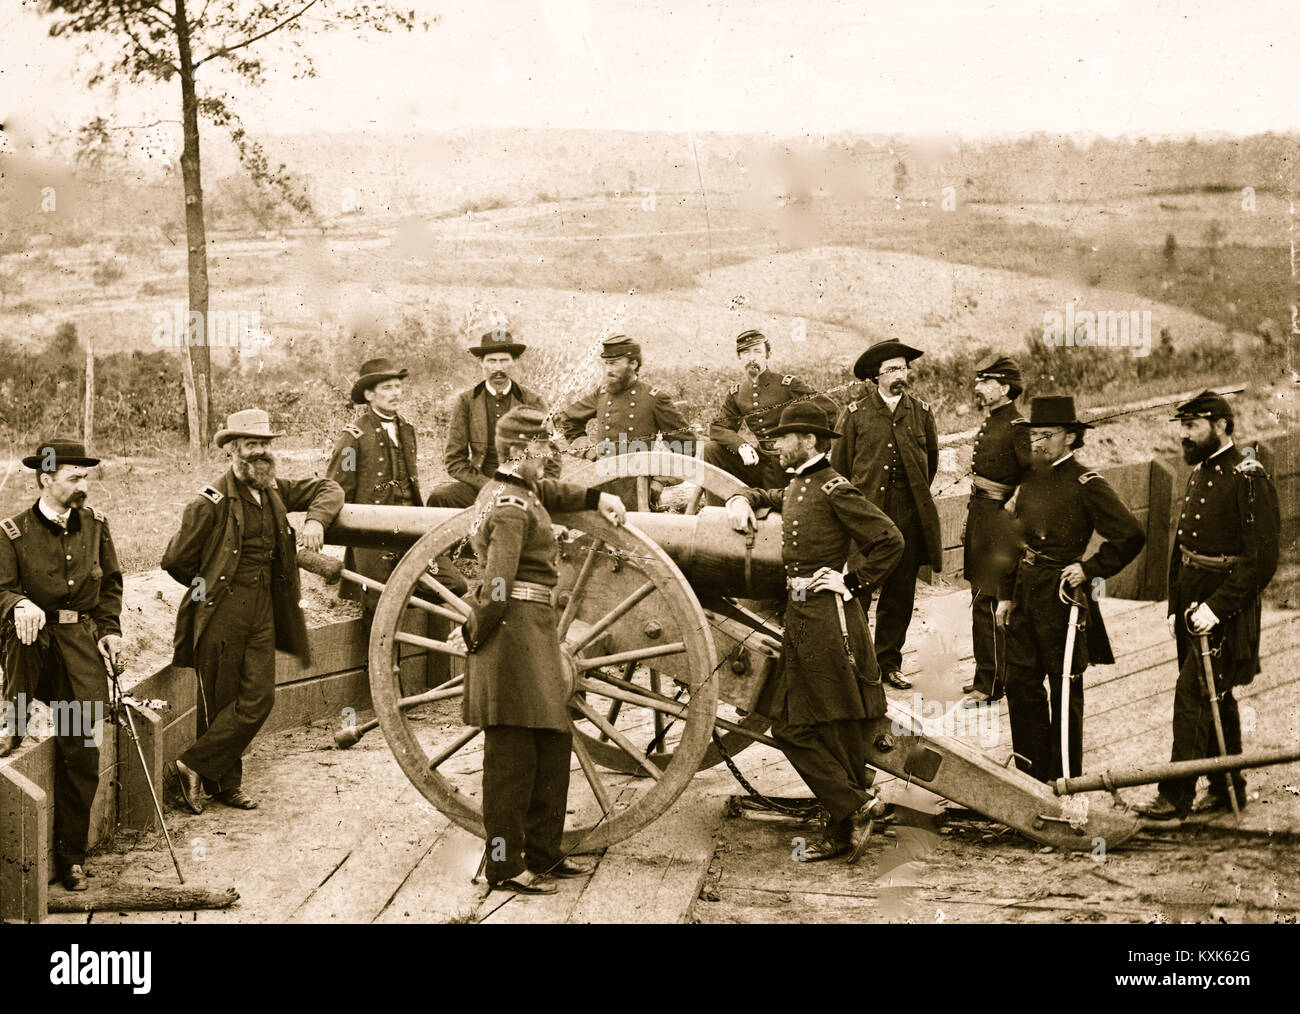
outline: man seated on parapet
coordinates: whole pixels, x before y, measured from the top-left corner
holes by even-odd
[[[694,457],[695,438],[692,428],[666,391],[648,384],[641,376],[642,346],[624,335],[615,335],[603,340],[600,356],[604,369],[604,384],[586,396],[563,406],[555,418],[569,444],[568,451],[593,461],[651,448],[661,436],[668,448],[687,457]],[[586,440],[586,423],[595,417],[597,424],[595,440]],[[652,482],[651,505],[656,501],[663,484]],[[606,488],[627,499],[626,490],[607,483]]]
[[[702,458],[707,462],[737,477],[747,486],[761,488],[782,488],[788,478],[774,450],[765,448],[785,406],[797,401],[807,401],[819,407],[831,419],[838,413],[838,405],[828,396],[819,394],[812,386],[793,375],[779,375],[770,369],[771,343],[760,330],[746,330],[736,338],[736,352],[743,375],[730,389],[710,427],[710,439],[703,447]]]
[[[434,487],[426,502],[428,507],[463,508],[471,506],[499,466],[494,437],[497,421],[513,408],[521,405],[545,411],[546,407],[540,396],[520,385],[515,378],[519,360],[528,347],[514,340],[511,331],[499,326],[481,335],[479,344],[467,350],[480,361],[484,380],[459,394],[451,414],[444,463],[450,480]],[[548,460],[546,475],[555,479],[559,474],[559,464]]]

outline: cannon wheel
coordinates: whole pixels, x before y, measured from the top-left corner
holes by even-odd
[[[616,528],[591,511],[561,516],[566,556],[583,564],[561,563],[560,591],[567,592],[569,607],[559,619],[561,653],[575,685],[570,704],[575,754],[581,774],[571,779],[570,808],[576,811],[564,839],[565,851],[596,851],[628,837],[663,813],[683,791],[710,746],[717,705],[717,678],[712,669],[715,650],[708,620],[680,570],[652,540],[631,526]],[[370,688],[378,722],[399,765],[421,794],[455,823],[482,838],[481,780],[476,770],[454,770],[475,765],[467,750],[458,763],[456,754],[477,739],[478,730],[461,726],[452,741],[431,755],[419,738],[399,688],[398,655],[402,645],[464,657],[457,646],[399,630],[412,594],[440,594],[447,606],[463,615],[468,607],[438,585],[435,560],[467,539],[477,513],[473,507],[421,537],[396,566],[377,603],[369,651]],[[630,730],[612,728],[589,698],[604,691],[632,697],[638,708],[654,705],[636,694],[602,683],[604,674],[648,658],[672,669],[688,692],[672,709],[677,719],[673,756],[665,763],[651,764],[641,751],[650,743],[633,740]],[[620,756],[647,778],[635,778],[613,768],[602,771],[586,749],[603,724]],[[451,685],[438,696],[453,699],[462,691]],[[656,625],[653,638],[640,635],[651,620]],[[584,782],[591,792],[581,797]]]
[[[628,510],[649,511],[649,479],[657,477],[682,477],[694,481],[698,486],[688,501],[684,514],[697,514],[703,504],[703,493],[709,493],[723,500],[748,488],[735,476],[699,458],[686,456],[670,451],[653,449],[586,462],[564,475],[564,480],[599,489],[609,489],[628,477],[635,477],[637,504],[627,503]],[[592,755],[602,766],[631,773],[640,769],[606,739],[588,738],[587,746]],[[741,732],[718,731],[717,735],[727,753],[733,756],[753,744],[754,737]],[[761,735],[767,731],[771,722],[763,716],[753,713],[741,717],[735,715],[733,720],[750,734]],[[701,770],[723,763],[717,745],[710,744],[700,764]],[[652,669],[647,675],[652,685],[662,683]],[[671,753],[658,752],[655,759],[667,759]],[[613,709],[614,719],[618,719],[619,709]]]

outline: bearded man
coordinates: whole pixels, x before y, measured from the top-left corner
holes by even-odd
[[[196,669],[198,678],[197,741],[177,759],[174,772],[186,804],[197,814],[204,810],[203,792],[231,807],[250,810],[258,805],[243,789],[241,755],[269,716],[274,702],[276,648],[295,654],[304,666],[310,662],[305,620],[301,609],[295,537],[286,512],[305,510],[308,516],[300,538],[307,549],[320,550],[326,526],[333,522],[344,503],[344,490],[331,479],[278,480],[269,441],[284,434],[271,431],[267,412],[251,409],[232,414],[214,439],[218,447],[225,447],[233,465],[213,486],[205,486],[184,510],[181,526],[166,548],[160,567],[188,589],[179,608],[174,641],[174,665]]]

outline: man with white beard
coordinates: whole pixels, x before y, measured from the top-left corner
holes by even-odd
[[[334,521],[344,502],[343,489],[331,479],[278,480],[269,441],[284,434],[271,431],[267,412],[251,409],[232,414],[214,439],[218,447],[226,447],[232,468],[186,506],[180,528],[167,546],[160,566],[188,589],[179,608],[174,643],[174,665],[195,668],[198,676],[198,739],[177,761],[174,770],[184,802],[196,813],[202,813],[204,791],[231,807],[250,810],[258,804],[243,790],[241,756],[268,717],[274,702],[276,648],[296,655],[304,666],[310,662],[306,626],[301,606],[294,530],[287,524],[287,511],[308,512],[300,540],[307,549],[320,550],[326,526]]]

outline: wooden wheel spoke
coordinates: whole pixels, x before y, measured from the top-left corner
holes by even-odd
[[[478,736],[482,729],[478,727],[471,727],[463,731],[451,742],[429,760],[428,771],[434,771],[457,752]]]
[[[609,655],[574,659],[578,670],[583,671],[598,667],[626,663],[631,663],[685,652],[687,646],[682,642],[672,642],[662,645],[656,645],[614,653]]]
[[[398,708],[404,711],[420,705],[463,695],[463,675],[448,681],[433,689],[419,694],[403,698],[398,701]]]
[[[580,735],[575,734],[573,738],[573,749],[585,777],[603,813],[607,816],[612,812],[613,806],[606,789],[601,781],[598,770]]]
[[[565,606],[557,628],[559,640],[563,641],[572,622],[577,614],[581,599],[599,556],[603,553],[605,543],[597,538],[590,546],[573,586],[569,592],[569,599]]]
[[[466,651],[456,646],[444,641],[429,638],[403,631],[398,631],[394,636],[395,641],[462,658],[466,657]]]
[[[623,702],[619,700],[613,700],[606,716],[606,721],[611,725],[615,725],[619,716]],[[608,741],[609,737],[603,730],[600,735],[600,741]]]
[[[584,714],[591,723],[603,732],[656,781],[663,777],[663,772],[646,758],[625,736],[606,721],[604,717],[579,696],[572,698],[574,705]],[[603,692],[596,688],[596,692]]]
[[[635,480],[636,486],[637,511],[646,512],[650,510],[650,498],[649,494],[650,486],[650,481],[648,476],[644,475],[638,475]]]
[[[649,579],[585,632],[581,641],[571,646],[572,653],[576,655],[592,643],[611,626],[643,600],[655,591],[655,583]]]
[[[603,674],[594,673],[579,680],[578,689],[584,690],[626,703],[647,708],[683,719],[689,718],[688,706],[663,695],[654,693],[627,681]],[[779,746],[771,737],[717,716],[714,723],[718,728],[741,735],[760,743],[775,747]]]
[[[438,594],[454,608],[459,614],[458,621],[462,622],[469,617],[472,611],[469,605],[453,592],[426,571],[419,576],[418,582],[421,586]]]

